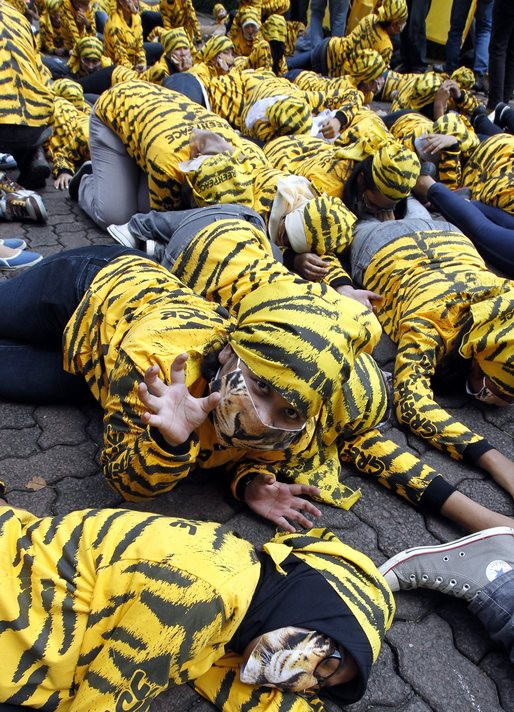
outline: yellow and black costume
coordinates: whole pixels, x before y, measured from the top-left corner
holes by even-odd
[[[52,160],[54,177],[58,177],[62,173],[74,174],[76,169],[84,162],[90,159],[89,144],[89,114],[78,108],[66,99],[61,97],[56,97],[54,101],[54,110],[51,122],[53,131],[45,146],[49,156]]]
[[[218,447],[213,422],[208,417],[182,446],[172,449],[154,429],[143,425],[141,418],[144,408],[137,394],[138,385],[151,362],[159,365],[162,379],[168,382],[170,365],[178,354],[189,351],[186,384],[193,396],[204,395],[208,383],[200,372],[204,357],[228,343],[246,365],[280,393],[306,418],[315,418],[323,406],[349,377],[355,356],[368,346],[371,336],[367,325],[348,318],[340,297],[329,287],[288,277],[271,285],[264,285],[244,297],[239,307],[237,322],[228,317],[228,312],[194,294],[164,268],[146,259],[130,255],[115,259],[99,272],[68,323],[64,336],[64,369],[84,377],[92,393],[104,409],[104,445],[102,461],[107,481],[127,499],[142,499],[172,489],[195,465],[208,468],[229,463],[240,463],[246,474],[273,471],[273,463],[284,461],[284,451],[257,451]],[[308,438],[311,428],[300,436],[297,448]]]
[[[0,643],[4,653],[0,701],[62,712],[125,709],[148,710],[153,699],[170,685],[194,681],[197,690],[220,709],[240,709],[247,705],[262,711],[275,707],[288,712],[321,712],[324,703],[318,698],[240,683],[241,652],[255,629],[255,603],[274,590],[276,604],[256,628],[256,635],[291,624],[291,605],[303,615],[295,624],[318,625],[317,620],[333,612],[329,634],[349,651],[359,665],[357,682],[332,688],[336,700],[350,702],[362,697],[372,664],[376,661],[384,634],[391,625],[395,609],[393,594],[370,559],[343,543],[328,530],[316,529],[300,534],[274,536],[259,553],[249,542],[219,524],[165,517],[124,510],[83,510],[57,518],[39,518],[27,512],[0,506],[0,557],[6,577],[0,604]],[[298,590],[305,590],[312,610],[294,603]],[[320,595],[319,601],[310,602],[309,585]],[[343,622],[351,623],[352,634],[344,631]]]
[[[345,484],[341,471],[341,461],[351,464],[361,473],[374,479],[415,505],[436,512],[454,489],[436,471],[384,436],[376,427],[385,414],[387,398],[381,373],[368,353],[362,353],[356,360],[348,381],[334,393],[331,408],[324,408],[308,443],[290,448],[279,468],[280,479],[305,484],[314,484],[321,489],[320,499],[334,506],[349,508],[360,495]],[[270,283],[287,278],[285,268],[273,259],[268,240],[260,231],[239,221],[222,220],[200,231],[174,263],[172,271],[195,292],[237,314],[241,300],[261,283]],[[340,215],[330,199],[325,206],[326,197],[307,203],[306,223],[310,250],[326,258],[331,251],[341,253],[351,241],[351,224],[342,226]],[[347,318],[351,315],[369,330],[369,352],[380,335],[371,312],[352,300],[341,296],[347,310]],[[238,497],[238,483],[251,471],[252,465],[240,468],[233,482],[232,491]],[[222,248],[226,257],[220,261],[219,255]],[[330,226],[326,217],[331,216]]]
[[[130,19],[130,24],[128,24],[121,9],[117,8],[114,12],[110,14],[104,28],[104,47],[105,55],[109,57],[114,64],[131,68],[138,66],[146,66],[146,58],[143,46],[143,33],[140,15],[136,13],[132,13]]]
[[[48,125],[53,109],[53,94],[46,84],[45,76],[30,24],[19,12],[6,3],[0,3],[0,64],[2,68],[2,91],[0,99],[0,124],[21,125],[36,127]]]
[[[457,459],[465,459],[474,463],[491,447],[486,440],[457,420],[435,402],[430,381],[438,366],[444,363],[452,352],[459,353],[465,359],[477,361],[482,371],[506,394],[514,396],[514,337],[512,315],[514,307],[514,289],[512,283],[491,273],[472,244],[464,235],[445,224],[441,229],[422,230],[399,237],[375,253],[365,272],[363,281],[367,288],[377,291],[384,298],[377,309],[377,315],[385,331],[398,346],[394,372],[396,413],[400,421],[423,439]]]
[[[198,43],[202,41],[202,36],[195,9],[192,0],[160,0],[160,10],[163,22],[164,29],[171,29],[181,27],[186,31],[191,41]]]
[[[75,47],[78,41],[86,37],[96,38],[96,27],[93,12],[91,7],[85,12],[86,18],[86,23],[80,26],[77,22],[77,11],[73,6],[71,0],[62,0],[60,7],[60,17],[62,28],[64,43],[67,50],[71,52]]]
[[[213,131],[223,137],[236,148],[242,148],[244,144],[227,122],[180,94],[140,81],[121,83],[103,93],[95,106],[96,115],[122,140],[128,153],[148,176],[148,182],[151,207],[159,210],[174,209],[180,206],[180,186],[183,181],[183,175],[178,166],[180,162],[190,158],[190,138],[193,128]]]

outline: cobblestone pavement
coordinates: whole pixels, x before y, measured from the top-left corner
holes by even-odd
[[[353,712],[471,712],[513,712],[514,690],[512,668],[504,651],[492,643],[461,601],[429,591],[403,593],[397,596],[398,612],[371,677],[365,699],[349,708]],[[40,407],[0,402],[0,479],[7,481],[9,502],[42,515],[57,515],[85,507],[119,507],[123,501],[107,487],[98,464],[102,438],[101,411],[95,407]],[[379,486],[348,471],[344,474],[348,482],[362,491],[362,497],[348,513],[324,505],[321,524],[332,528],[345,542],[365,552],[378,564],[399,550],[414,545],[437,544],[464,534],[437,516],[425,516]],[[230,500],[226,483],[210,472],[193,475],[166,497],[130,507],[147,511],[224,522],[258,545],[273,535],[273,528]],[[32,248],[49,255],[63,249],[101,243],[110,244],[111,240],[91,223],[65,194],[55,191],[50,184],[43,193],[50,217],[46,226],[0,223],[1,237],[23,236]],[[452,461],[424,445],[421,441],[391,424],[387,434],[444,473],[459,489],[499,512],[513,514],[512,500],[482,472]],[[501,450],[513,456],[514,413],[469,405],[466,396],[444,400],[451,412],[484,435]],[[152,712],[207,712],[212,707],[187,686],[174,688],[154,701]],[[391,371],[393,355],[392,345],[383,339],[376,354],[381,365]]]

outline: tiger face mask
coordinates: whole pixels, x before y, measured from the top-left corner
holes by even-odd
[[[240,670],[240,681],[246,684],[276,687],[296,692],[300,692],[327,682],[344,664],[344,656],[337,652],[333,642],[327,635],[298,627],[290,626],[269,632],[261,636],[246,662]]]
[[[230,372],[219,377],[219,370],[216,377],[210,384],[210,391],[221,393],[221,400],[212,413],[215,430],[219,443],[225,446],[243,449],[268,450],[286,449],[305,427],[305,422],[300,428],[292,429],[278,428],[263,422],[259,416],[240,367],[240,360],[238,357],[235,369]]]

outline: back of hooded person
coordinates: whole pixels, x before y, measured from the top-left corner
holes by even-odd
[[[333,533],[325,529],[313,529],[303,533],[278,534],[266,544],[260,558],[262,569],[260,580],[244,619],[226,649],[234,651],[216,662],[206,674],[195,680],[195,689],[221,709],[270,708],[291,709],[293,704],[301,704],[297,709],[316,709],[327,700],[342,706],[358,701],[364,694],[372,665],[377,659],[383,637],[392,622],[395,608],[392,594],[370,559],[342,543]],[[240,681],[254,679],[262,686],[274,674],[272,660],[268,666],[266,653],[258,654],[241,668],[243,650],[254,638],[285,627],[293,643],[296,628],[316,631],[330,637],[346,655],[350,655],[357,667],[357,675],[345,684],[313,690],[314,697],[303,698],[302,693],[258,687]],[[305,669],[310,661],[297,654],[282,666],[283,685],[287,689],[302,689],[302,684],[315,682]]]

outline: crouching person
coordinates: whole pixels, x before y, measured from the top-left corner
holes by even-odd
[[[371,667],[395,612],[391,590],[370,559],[344,544],[329,530],[315,529],[299,534],[278,534],[258,552],[250,543],[219,524],[171,518],[124,510],[83,510],[65,516],[40,518],[4,505],[0,509],[0,555],[5,576],[0,603],[0,647],[4,651],[0,681],[0,702],[50,710],[148,710],[153,699],[169,686],[194,681],[196,689],[220,709],[283,710],[307,711],[322,709],[324,698],[346,705],[363,697]]]

